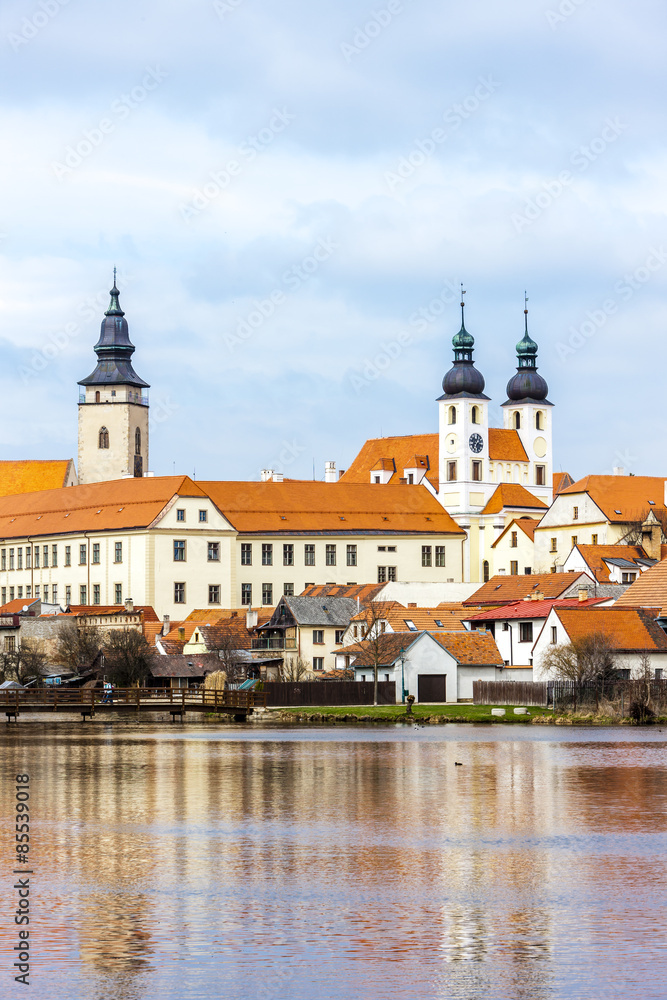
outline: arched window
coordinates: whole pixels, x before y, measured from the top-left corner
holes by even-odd
[[[139,428],[136,428],[135,433],[135,454],[140,456],[141,452],[141,432]]]
[[[489,561],[483,561],[483,582],[485,583],[489,581],[490,575]]]
[[[109,435],[108,431],[106,427],[102,427],[99,432],[99,440],[98,445],[99,449],[109,449]]]
[[[95,394],[95,402],[98,403],[100,402],[101,398],[100,391],[96,391]]]
[[[449,416],[448,420],[449,424],[456,424],[456,410],[455,406],[450,406],[449,411]]]
[[[535,426],[537,430],[543,430],[542,414],[539,410],[535,417]]]
[[[478,409],[477,405],[472,407],[471,416],[471,421],[473,424],[477,424],[479,422],[478,417]]]
[[[520,412],[515,412],[514,417],[514,428],[518,430],[519,428],[520,430],[521,422]]]

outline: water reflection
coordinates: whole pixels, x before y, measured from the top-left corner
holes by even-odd
[[[664,976],[665,901],[666,745],[657,732],[604,739],[598,734],[446,728],[435,733],[398,731],[277,733],[186,726],[180,733],[142,724],[39,727],[25,723],[1,735],[3,841],[9,854],[14,773],[31,773],[33,842],[39,885],[39,912],[33,933],[42,994],[54,1000],[80,997],[165,1000],[205,996],[287,998],[484,998],[659,997]],[[3,947],[12,950],[12,929],[3,927]]]

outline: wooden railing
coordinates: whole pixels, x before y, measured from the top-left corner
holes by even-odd
[[[132,707],[148,709],[154,706],[156,710],[169,706],[197,709],[236,709],[245,711],[266,707],[266,696],[264,692],[251,690],[226,690],[174,688],[114,688],[111,693],[108,689],[92,688],[70,688],[59,685],[32,689],[0,689],[0,710],[8,709],[52,708],[56,710],[60,708],[88,706],[96,707]]]

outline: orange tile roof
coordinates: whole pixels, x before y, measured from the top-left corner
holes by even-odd
[[[374,665],[376,651],[379,657],[379,661],[384,665],[391,665],[400,656],[401,651],[405,651],[424,633],[405,632],[403,633],[385,633],[378,638],[376,650],[376,642],[361,641],[336,650],[338,654],[354,656],[354,667]]]
[[[493,637],[489,632],[482,630],[473,630],[455,634],[443,632],[432,633],[434,638],[456,659],[459,665],[491,665],[502,666],[504,662]]]
[[[156,638],[161,634],[162,628],[162,623],[158,621],[156,622],[148,622],[144,621],[143,626],[143,633],[146,640],[150,646],[154,646]]]
[[[651,509],[659,519],[663,520],[665,516],[664,505],[665,477],[589,475],[567,487],[558,495],[565,496],[587,493],[604,514],[608,521],[613,522],[643,521]]]
[[[342,480],[333,484],[309,481],[273,482],[198,482],[200,486],[232,525],[241,533],[314,533],[332,531],[342,534],[350,532],[384,532],[431,534],[465,534],[462,530],[425,487],[401,485],[383,488],[372,484],[347,483]]]
[[[137,527],[148,527],[175,495],[201,497],[207,494],[188,477],[171,477],[131,478],[0,497],[0,538],[21,538],[36,534],[45,535],[98,530],[119,530]]]
[[[367,440],[354,460],[339,480],[339,483],[350,484],[350,483],[369,484],[371,471],[379,469],[395,470],[389,484],[397,484],[403,475],[403,470],[409,468],[420,468],[424,465],[414,465],[417,457],[428,466],[427,476],[434,486],[438,487],[439,434],[435,433],[429,434],[400,436],[371,439]]]
[[[574,481],[568,472],[559,472],[557,473],[553,473],[552,482],[553,495],[555,496],[563,490],[574,483]]]
[[[525,508],[547,510],[547,505],[519,484],[500,483],[488,501],[482,512],[484,514],[492,514],[499,513],[506,508]]]
[[[25,606],[30,607],[35,603],[39,603],[41,599],[29,599],[15,599],[5,604],[0,607],[0,615],[19,614]]]
[[[647,559],[648,557],[642,546],[617,544],[613,545],[600,545],[578,544],[576,547],[589,568],[594,574],[597,581],[601,583],[610,583],[610,573],[609,568],[603,559],[626,559],[630,561],[637,559]]]
[[[457,630],[464,630],[461,616],[466,614],[465,609],[460,608],[460,615],[452,610],[438,607],[434,608],[415,608],[405,607],[397,604],[389,612],[386,617],[390,627],[396,631],[405,631],[407,621],[412,621],[419,630],[432,631],[436,629]]]
[[[659,562],[638,576],[634,583],[623,593],[616,603],[614,607],[667,607],[667,559]]]
[[[141,613],[144,621],[160,622],[160,620],[152,606],[134,606],[133,611],[127,611],[124,605],[102,606],[104,605],[69,605],[69,614],[80,617],[107,616]]]
[[[595,608],[576,610],[558,609],[556,613],[571,641],[595,633],[602,633],[609,637],[615,650],[619,652],[667,651],[667,635],[655,621],[656,608],[652,612],[645,608],[627,607],[619,607],[617,602],[614,606],[606,608]]]
[[[373,600],[378,593],[384,588],[385,584],[342,585],[328,584],[323,585],[315,585],[305,588],[302,592],[300,596],[316,597],[346,597],[356,599],[358,598],[361,605]]]
[[[73,461],[69,460],[10,460],[0,461],[0,496],[5,496],[65,487],[73,474]]]
[[[489,459],[493,461],[511,461],[528,462],[528,456],[522,443],[518,431],[513,429],[497,428],[489,428]]]
[[[570,588],[576,585],[581,580],[584,586],[593,581],[583,573],[550,573],[548,574],[506,575],[495,575],[469,598],[463,602],[464,606],[477,605],[497,605],[513,603],[535,593],[541,593],[547,599],[560,597]]]
[[[509,531],[515,527],[521,529],[528,538],[532,541],[534,540],[534,534],[538,523],[538,519],[523,517],[513,519],[507,526],[491,547],[495,548]]]

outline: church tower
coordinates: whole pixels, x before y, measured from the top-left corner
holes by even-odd
[[[507,384],[507,400],[502,404],[505,428],[517,431],[527,454],[529,462],[527,489],[548,504],[552,501],[553,458],[552,451],[552,414],[553,404],[547,399],[548,386],[544,378],[537,372],[537,356],[538,346],[528,333],[527,296],[525,300],[524,319],[525,331],[522,340],[516,345],[518,365],[517,372]]]
[[[78,456],[79,484],[90,483],[129,477],[141,477],[148,473],[148,448],[149,418],[148,384],[137,376],[133,369],[131,359],[135,349],[129,338],[128,324],[119,303],[119,291],[116,285],[116,271],[114,268],[114,284],[110,293],[111,300],[101,325],[100,337],[94,348],[98,361],[94,372],[80,382]]]

